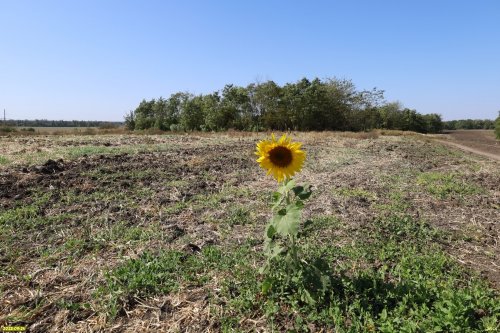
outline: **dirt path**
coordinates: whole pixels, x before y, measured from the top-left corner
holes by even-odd
[[[438,142],[447,145],[452,146],[468,152],[474,153],[482,156],[490,158],[495,160],[500,161],[500,156],[496,154],[491,153],[482,151],[477,149],[460,144],[453,142],[442,140],[436,139],[434,140]]]

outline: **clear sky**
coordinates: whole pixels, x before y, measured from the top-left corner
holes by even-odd
[[[383,88],[387,100],[399,102],[422,113],[440,113],[445,120],[468,118],[495,118],[500,110],[500,1],[433,0],[355,1],[286,1],[264,0],[192,1],[106,0],[52,1],[0,0],[0,110],[7,109],[7,118],[16,119],[114,120],[121,121],[126,112],[135,108],[143,98],[167,97],[173,92],[211,93],[229,83],[245,86],[254,81],[273,80],[279,84],[296,81],[304,77],[334,77],[351,79],[359,89]]]

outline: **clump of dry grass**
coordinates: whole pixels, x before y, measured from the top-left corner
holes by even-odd
[[[376,130],[371,130],[373,131],[365,132],[340,132],[339,131],[338,136],[345,138],[349,138],[361,140],[378,139],[380,135]]]
[[[378,133],[383,136],[419,136],[422,134],[415,132],[411,131],[393,130],[384,129],[382,130],[377,130]]]

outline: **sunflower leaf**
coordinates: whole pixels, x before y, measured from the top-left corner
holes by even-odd
[[[301,217],[301,208],[295,204],[289,204],[287,208],[280,211],[286,210],[284,215],[278,214],[274,216],[272,222],[276,230],[276,232],[282,236],[295,236],[297,235]]]
[[[296,196],[300,195],[304,190],[304,187],[299,185],[300,186],[296,186],[292,188],[293,191]]]
[[[272,209],[273,211],[281,205],[285,198],[285,197],[286,196],[279,192],[274,192],[272,198],[273,196],[273,200],[274,204],[273,203]]]
[[[284,248],[278,245],[276,245],[269,249],[268,258],[271,259],[275,258],[277,256],[282,252],[283,249]]]
[[[311,196],[312,192],[312,186],[310,185],[306,185],[305,187],[301,186],[297,186],[293,188],[293,190],[296,196],[303,200],[305,200],[309,198]]]
[[[279,193],[283,194],[287,192],[292,189],[295,185],[296,184],[294,179],[291,179],[287,181],[280,187],[279,192]]]
[[[273,237],[276,233],[277,232],[275,227],[272,225],[268,225],[268,227],[266,233],[267,237],[270,239],[274,238]]]
[[[310,191],[308,192],[304,192],[299,194],[298,196],[300,199],[305,200],[309,198],[311,196],[312,192]]]
[[[307,228],[313,224],[313,221],[310,219],[309,219],[305,221],[304,224],[304,228]]]

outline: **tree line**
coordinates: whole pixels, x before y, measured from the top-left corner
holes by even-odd
[[[326,130],[349,131],[368,131],[372,129],[390,129],[414,131],[424,133],[439,133],[443,128],[443,122],[439,114],[420,114],[416,110],[403,107],[399,102],[385,102],[384,91],[376,89],[359,91],[350,80],[332,79],[321,80],[317,78],[312,80],[304,78],[294,83],[288,83],[281,86],[272,81],[250,84],[245,87],[228,84],[222,90],[204,95],[196,95],[186,92],[177,92],[168,97],[141,101],[137,108],[125,115],[125,126],[131,130],[139,130],[152,129],[177,131],[182,130],[221,131],[232,129],[249,131],[276,130],[321,131]]]
[[[462,119],[464,120],[459,120],[445,121],[443,125],[445,130],[452,130],[473,129],[485,129],[489,130],[495,128],[495,121],[487,119]]]

